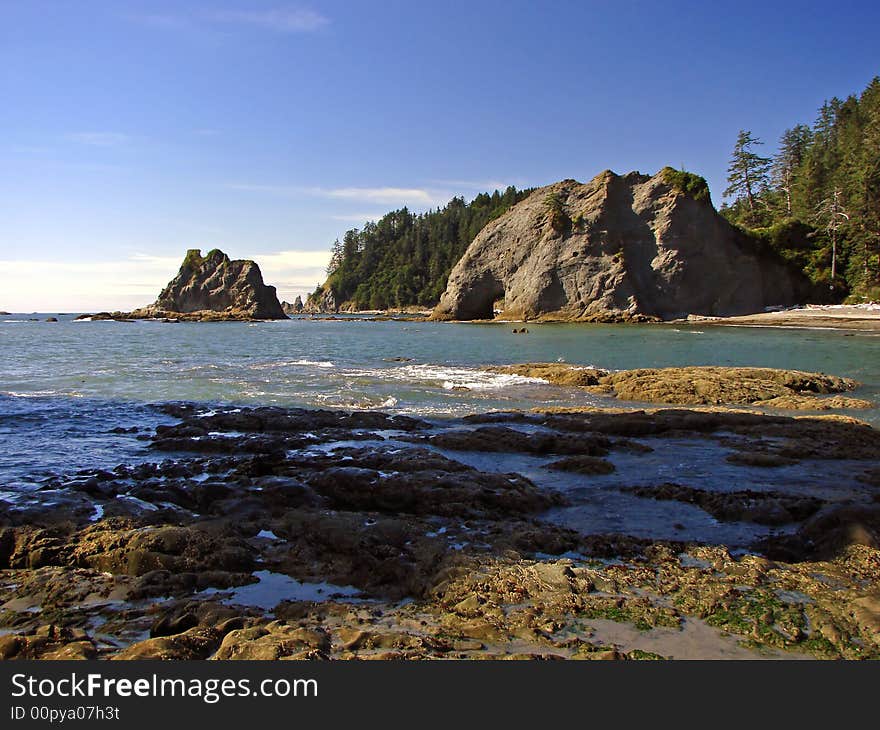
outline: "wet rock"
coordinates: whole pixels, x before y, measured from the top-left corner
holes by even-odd
[[[284,540],[267,550],[267,564],[274,570],[306,582],[327,582],[337,585],[353,585],[369,594],[386,596],[395,599],[422,594],[447,553],[445,540],[428,537],[430,526],[412,518],[372,515],[356,512],[313,512],[293,511],[274,527]]]
[[[469,469],[452,471],[428,470],[416,472],[387,473],[353,467],[334,467],[312,476],[308,483],[336,509],[468,517],[482,517],[538,511],[561,502],[561,495],[541,490],[528,480],[517,474],[496,474]]]
[[[837,506],[820,512],[803,524],[794,535],[770,536],[755,546],[772,558],[792,562],[822,559],[831,560],[853,545],[880,549],[880,504],[850,504]]]
[[[672,483],[666,483],[657,486],[628,488],[624,490],[641,497],[663,500],[674,500],[699,506],[720,521],[746,521],[768,525],[781,525],[804,520],[817,512],[824,504],[822,500],[812,497],[789,495],[776,492],[761,492],[750,490],[727,492],[712,492]]]
[[[552,462],[545,467],[552,470],[572,472],[587,475],[601,475],[613,473],[616,469],[614,464],[604,459],[588,456],[574,456]]]
[[[854,388],[856,383],[850,379],[815,373],[757,368],[687,367],[681,368],[644,369],[612,373],[602,379],[601,384],[609,389],[618,399],[677,404],[760,404],[778,398],[803,397],[803,393],[820,394],[841,392]],[[774,407],[780,407],[788,401],[779,399]]]
[[[22,634],[9,634],[0,637],[0,659],[6,660],[17,659],[32,660],[36,659],[47,660],[83,660],[96,658],[97,652],[94,644],[86,635],[84,631],[50,624],[40,626],[31,632]]]
[[[113,656],[113,660],[173,660],[180,661],[206,659],[216,651],[223,637],[218,629],[211,627],[195,627],[185,632],[172,636],[152,638],[135,643]]]
[[[154,638],[157,637],[169,636],[182,633],[198,625],[200,620],[192,613],[187,612],[176,616],[164,616],[158,619],[153,625],[150,630],[150,636]]]
[[[213,658],[219,660],[275,660],[298,655],[304,652],[313,651],[324,657],[330,648],[330,636],[324,631],[291,626],[279,621],[274,621],[266,624],[229,632],[225,637],[219,649]]]
[[[221,540],[195,528],[170,526],[135,528],[106,521],[79,532],[68,559],[74,564],[114,573],[139,576],[158,570],[165,570],[174,573],[213,571],[238,572],[252,570],[254,562],[251,549],[243,542],[230,535]]]
[[[757,401],[753,405],[765,408],[814,411],[843,410],[861,410],[874,408],[875,404],[869,400],[840,396],[820,397],[797,395],[785,395],[762,401]]]
[[[796,459],[781,456],[777,454],[747,451],[731,454],[726,457],[727,462],[745,466],[768,468],[787,466],[797,463]]]
[[[516,452],[541,455],[546,454],[572,454],[596,456],[606,455],[612,445],[610,439],[598,434],[573,436],[566,434],[538,432],[534,433],[527,433],[500,425],[498,426],[482,426],[472,430],[453,430],[425,437],[424,441],[437,448],[460,451],[497,452]]]
[[[675,408],[650,411],[477,414],[445,432],[418,421],[396,422],[386,415],[321,412],[314,416],[281,409],[219,409],[172,404],[167,409],[182,418],[180,438],[264,438],[268,451],[175,455],[173,459],[54,477],[43,484],[59,505],[6,514],[0,533],[0,625],[13,632],[0,640],[0,653],[25,658],[72,657],[233,658],[595,658],[604,654],[653,659],[657,655],[602,641],[590,631],[590,621],[626,624],[630,633],[660,627],[672,633],[692,618],[770,649],[828,657],[880,657],[880,639],[873,631],[873,586],[878,568],[878,501],[828,506],[806,494],[741,490],[726,494],[667,484],[650,496],[696,504],[725,519],[747,519],[774,525],[805,519],[797,533],[776,535],[752,548],[769,557],[732,557],[725,548],[688,543],[651,540],[624,534],[583,534],[542,521],[541,513],[560,499],[518,475],[482,472],[434,450],[438,443],[420,437],[450,434],[464,446],[482,440],[485,450],[533,455],[558,454],[589,469],[611,450],[643,451],[650,448],[628,438],[650,435],[661,459],[665,438],[710,440],[721,462],[731,450],[745,461],[787,464],[797,459],[864,459],[852,475],[871,485],[880,444],[875,430],[850,418],[800,417]],[[285,600],[270,609],[239,603],[226,590],[257,582],[256,568],[307,583],[326,583],[322,601]],[[371,442],[332,449],[325,442],[363,437]],[[355,600],[335,591],[334,586],[352,586],[360,592]],[[286,452],[286,438],[309,445]]]
[[[542,379],[552,384],[564,386],[597,386],[600,382],[600,378],[607,376],[608,371],[590,367],[575,366],[557,363],[528,363],[504,366],[494,366],[486,368],[490,372]]]
[[[594,392],[612,395],[621,400],[686,405],[696,404],[713,405],[751,405],[775,409],[817,410],[871,408],[874,404],[864,400],[844,397],[820,398],[815,396],[844,392],[854,389],[858,383],[850,379],[819,373],[763,368],[701,366],[627,370],[612,372],[582,366],[554,363],[533,363],[528,364],[486,368],[492,371],[541,378],[557,385],[588,387]]]

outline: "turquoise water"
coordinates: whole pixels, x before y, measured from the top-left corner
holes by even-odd
[[[863,383],[856,395],[880,402],[880,336],[836,331],[696,326],[531,324],[527,335],[512,335],[510,324],[460,324],[395,321],[324,321],[296,320],[254,323],[75,322],[72,315],[59,316],[60,323],[42,322],[48,315],[0,316],[0,480],[34,470],[116,464],[144,445],[131,435],[106,433],[112,427],[152,429],[163,417],[146,404],[178,400],[223,403],[381,409],[430,417],[455,416],[492,409],[620,404],[582,391],[482,372],[481,365],[535,361],[562,361],[614,369],[682,365],[752,365],[820,371],[853,377]],[[860,417],[880,424],[880,413],[876,410],[858,413]]]
[[[880,336],[830,331],[716,327],[532,324],[528,335],[513,335],[509,324],[454,324],[423,322],[325,321],[296,320],[259,323],[74,322],[70,315],[58,323],[24,321],[25,317],[4,317],[0,324],[0,394],[23,397],[45,396],[139,402],[182,400],[344,407],[381,407],[418,414],[450,415],[490,408],[598,401],[595,397],[575,391],[548,387],[519,378],[486,374],[477,369],[486,364],[538,361],[561,361],[614,369],[679,365],[752,365],[820,371],[853,377],[865,384],[858,394],[871,399],[880,395]],[[411,358],[409,362],[390,362],[391,358]]]

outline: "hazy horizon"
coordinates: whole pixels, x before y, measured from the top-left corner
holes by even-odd
[[[728,158],[739,128],[751,129],[771,153],[782,131],[798,123],[812,123],[823,100],[859,92],[879,71],[875,34],[880,8],[866,2],[837,3],[833,14],[847,32],[828,34],[829,12],[820,3],[745,3],[724,7],[686,2],[609,7],[602,3],[450,2],[438,8],[413,3],[210,1],[57,2],[5,2],[0,10],[0,91],[6,100],[0,156],[5,172],[0,186],[0,310],[23,312],[126,310],[150,303],[177,271],[188,248],[220,248],[233,259],[254,259],[281,299],[291,301],[323,280],[331,243],[349,229],[404,205],[419,212],[497,188],[541,186],[567,177],[587,181],[602,170],[655,172],[667,164],[706,176],[716,208],[722,201]]]

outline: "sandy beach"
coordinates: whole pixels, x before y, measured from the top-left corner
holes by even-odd
[[[691,315],[685,321],[692,322],[710,322],[717,325],[736,326],[791,327],[841,329],[864,331],[880,331],[880,304],[871,303],[855,305],[807,305],[803,307],[735,317],[715,317]]]

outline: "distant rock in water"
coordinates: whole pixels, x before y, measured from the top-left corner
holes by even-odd
[[[281,303],[282,308],[286,315],[297,315],[302,314],[304,307],[301,296],[297,296],[292,304],[285,301]]]
[[[746,233],[732,226],[713,208],[704,179],[666,167],[653,177],[633,172],[621,177],[608,170],[586,184],[569,179],[540,189],[483,228],[451,272],[446,289],[432,317],[443,320],[491,319],[495,313],[510,319],[554,319],[574,321],[631,321],[680,318],[691,314],[725,316],[759,312],[770,306],[790,306],[807,300],[813,291],[808,279]]]
[[[153,304],[130,313],[131,317],[199,319],[230,319],[237,320],[260,319],[287,319],[277,297],[275,287],[264,284],[260,269],[253,260],[230,260],[226,254],[214,248],[204,258],[199,249],[190,249],[187,254],[177,275],[165,288]]]

